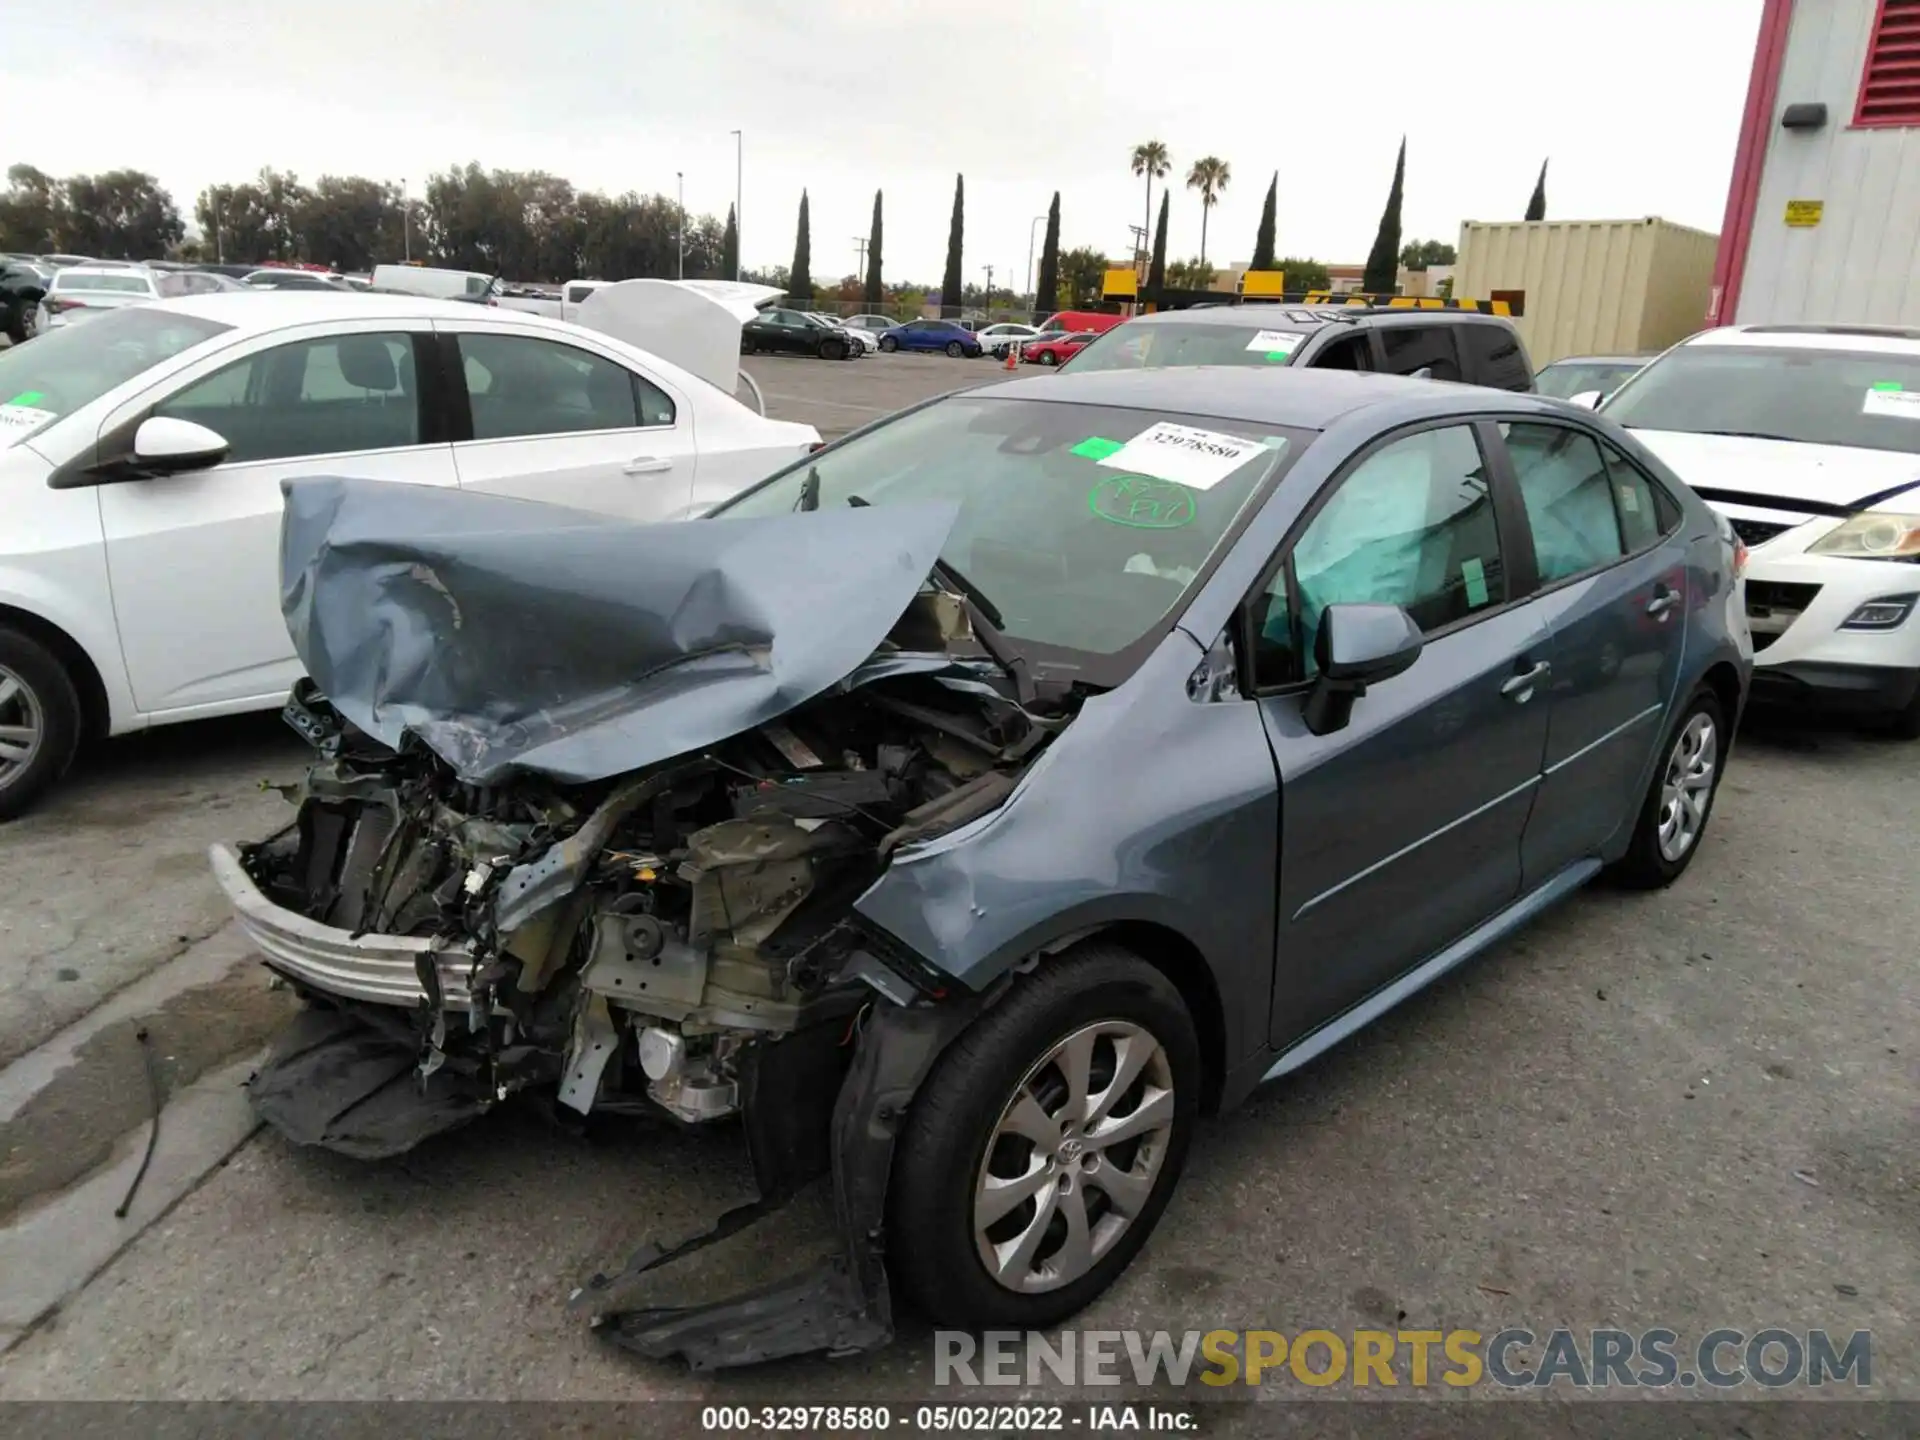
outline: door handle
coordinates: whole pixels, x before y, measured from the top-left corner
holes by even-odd
[[[1549,662],[1541,661],[1535,663],[1531,668],[1510,678],[1501,685],[1501,693],[1522,702],[1530,698],[1532,687],[1550,672],[1551,667]]]
[[[1656,590],[1654,598],[1647,604],[1645,612],[1648,616],[1663,620],[1680,601],[1680,596],[1677,591],[1661,585]]]
[[[663,472],[672,469],[672,459],[650,456],[639,456],[629,461],[622,468],[625,475],[638,475]]]

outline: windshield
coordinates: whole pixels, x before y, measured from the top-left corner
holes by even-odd
[[[0,445],[15,443],[33,431],[92,402],[144,370],[233,327],[200,318],[149,307],[134,307],[107,311],[87,324],[51,330],[26,344],[0,352],[0,396],[9,397],[0,402]]]
[[[713,512],[741,518],[803,509],[811,475],[817,475],[817,507],[954,501],[961,511],[942,554],[999,612],[1010,640],[1109,656],[1142,639],[1175,607],[1261,485],[1306,444],[1311,434],[1252,423],[1130,409],[958,396],[907,413],[777,476]]]
[[[1553,364],[1540,371],[1536,378],[1536,392],[1550,397],[1564,399],[1591,391],[1608,394],[1639,368],[1639,362],[1612,362],[1590,363],[1569,362]]]
[[[1688,345],[1672,351],[1636,374],[1606,405],[1603,413],[1629,428],[1743,436],[1920,454],[1920,355],[1868,353],[1836,350]]]
[[[1251,321],[1245,325],[1169,322],[1146,324],[1124,324],[1106,332],[1084,348],[1073,360],[1074,372],[1216,365],[1270,366],[1286,364],[1306,337],[1300,330],[1278,322],[1263,325]]]

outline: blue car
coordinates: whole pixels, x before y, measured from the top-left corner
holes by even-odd
[[[974,358],[982,354],[982,347],[978,337],[957,322],[945,320],[916,320],[895,327],[882,333],[879,340],[880,350],[887,352],[902,350],[941,351],[956,358],[965,357]]]

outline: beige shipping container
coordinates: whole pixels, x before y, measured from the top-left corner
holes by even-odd
[[[1572,354],[1652,354],[1705,327],[1719,236],[1654,217],[1606,221],[1462,222],[1453,291],[1460,298],[1487,299],[1499,292],[1524,291],[1524,315],[1516,321],[1536,368]]]

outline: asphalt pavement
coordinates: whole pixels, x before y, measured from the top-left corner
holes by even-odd
[[[1744,729],[1701,854],[1678,886],[1653,895],[1587,891],[1310,1066],[1201,1128],[1184,1179],[1153,1241],[1115,1288],[1075,1322],[1080,1328],[1182,1330],[1671,1328],[1690,1341],[1717,1327],[1871,1330],[1874,1393],[1920,1400],[1920,1000],[1912,937],[1920,928],[1912,861],[1920,749],[1844,727],[1770,722]],[[889,1350],[845,1360],[806,1359],[714,1378],[636,1359],[603,1345],[565,1305],[572,1287],[651,1237],[688,1233],[746,1194],[749,1174],[737,1136],[603,1125],[583,1139],[511,1109],[390,1163],[358,1164],[258,1134],[220,1152],[53,1313],[22,1329],[0,1362],[0,1398],[619,1399],[677,1395],[751,1404],[928,1396],[934,1347],[910,1314]],[[188,963],[205,980],[155,999],[149,1024],[179,1073],[231,1087],[219,1065],[253,1046],[280,1012],[256,971],[215,954],[224,916],[197,855],[207,838],[263,834],[288,812],[261,784],[296,773],[301,747],[264,716],[98,746],[76,782],[30,819],[0,828],[0,1015],[9,1059],[135,981],[154,986]],[[75,1151],[126,1153],[142,1122],[131,1014],[52,1055],[40,1049],[0,1076],[0,1210],[55,1219],[73,1236],[113,1232],[110,1205],[75,1189]],[[851,363],[759,358],[749,364],[777,415],[809,419],[830,437],[926,395],[996,378],[990,362],[877,355]],[[822,1198],[809,1194],[781,1217],[709,1252],[698,1279],[725,1289],[761,1282],[824,1232]],[[23,1108],[8,1108],[6,1077],[33,1061],[52,1077]]]

